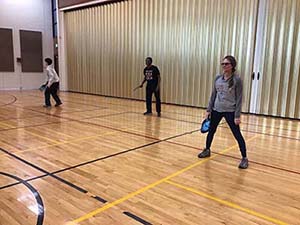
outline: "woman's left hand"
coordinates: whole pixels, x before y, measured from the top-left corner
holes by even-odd
[[[236,125],[239,125],[241,123],[241,119],[239,118],[235,118],[234,121]]]

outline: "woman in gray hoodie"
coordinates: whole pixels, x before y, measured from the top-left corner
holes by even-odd
[[[206,114],[206,118],[210,117],[211,120],[209,132],[207,136],[205,149],[197,156],[201,158],[209,157],[211,153],[210,150],[211,144],[219,123],[223,117],[224,117],[230,128],[233,134],[239,145],[240,150],[242,157],[242,159],[238,167],[245,170],[248,166],[248,162],[246,150],[246,145],[243,137],[241,133],[239,125],[241,122],[240,116],[242,103],[242,82],[239,76],[235,74],[237,64],[236,59],[232,56],[227,56],[223,58],[221,65],[223,69],[223,74],[217,76],[214,83],[214,87],[210,99]]]

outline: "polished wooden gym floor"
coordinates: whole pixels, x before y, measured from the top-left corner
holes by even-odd
[[[240,154],[235,141],[226,123],[220,125],[214,139],[211,158],[198,159],[197,155],[205,143],[206,136],[198,131],[205,111],[201,109],[168,105],[162,105],[162,117],[158,118],[154,112],[152,116],[144,116],[145,102],[65,92],[59,93],[64,104],[60,107],[43,108],[43,94],[37,91],[1,91],[0,101],[0,225],[22,225],[47,224],[51,225],[70,224],[119,224],[123,225],[154,224],[209,224],[300,224],[300,121],[251,115],[243,115],[241,128],[247,144],[250,165],[246,171],[238,169]]]

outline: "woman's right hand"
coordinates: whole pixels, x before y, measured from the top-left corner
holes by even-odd
[[[208,119],[211,113],[212,112],[206,112],[205,119]]]

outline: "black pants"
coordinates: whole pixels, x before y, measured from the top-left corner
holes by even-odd
[[[210,149],[212,141],[218,125],[222,118],[225,117],[225,119],[229,126],[233,134],[239,145],[240,150],[242,155],[242,157],[247,157],[246,151],[246,147],[244,139],[240,131],[240,129],[239,125],[236,125],[234,121],[234,112],[223,112],[221,113],[216,111],[212,111],[211,116],[211,121],[209,133],[208,133],[206,141],[206,148],[209,149]]]
[[[60,98],[58,97],[57,93],[59,86],[59,82],[57,82],[53,83],[50,87],[50,88],[48,87],[46,88],[45,93],[45,105],[50,106],[51,106],[50,97],[50,93],[54,99],[56,103],[56,104],[60,104],[61,102]]]
[[[152,112],[152,97],[153,93],[154,93],[156,100],[156,112],[159,113],[161,112],[161,106],[160,93],[159,89],[157,92],[156,90],[157,86],[151,85],[147,85],[146,88],[146,102],[147,112]]]

